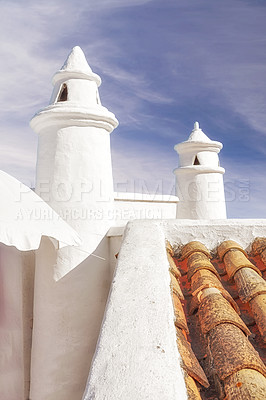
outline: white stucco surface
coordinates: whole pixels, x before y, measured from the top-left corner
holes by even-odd
[[[121,400],[128,399],[132,400],[155,399],[162,400],[177,399],[187,399],[176,343],[173,308],[170,290],[170,282],[169,267],[165,247],[165,237],[160,225],[155,222],[134,221],[127,226],[112,286],[107,309],[86,390],[83,399],[88,400]]]
[[[178,195],[180,200],[177,206],[177,212],[176,217],[182,219],[193,219],[197,220],[204,219],[209,219],[213,220],[218,219],[226,219],[225,197],[224,195],[223,172],[221,168],[221,173],[217,173],[217,169],[212,169],[208,167],[198,166],[190,167],[179,168],[175,170],[176,178],[176,186]]]

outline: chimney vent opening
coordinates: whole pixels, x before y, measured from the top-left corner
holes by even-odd
[[[193,166],[194,165],[200,165],[200,163],[197,156],[196,156],[194,160]]]
[[[68,92],[67,85],[65,84],[63,84],[57,100],[58,102],[67,101],[68,96]]]

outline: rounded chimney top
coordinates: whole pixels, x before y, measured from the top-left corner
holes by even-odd
[[[91,80],[96,82],[97,86],[101,86],[101,80],[100,76],[94,73],[88,63],[84,54],[82,50],[79,46],[75,46],[70,53],[67,58],[61,69],[54,75],[53,80],[53,85],[59,80],[65,79],[66,77],[81,78]]]

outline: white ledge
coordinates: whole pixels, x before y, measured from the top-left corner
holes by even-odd
[[[117,201],[139,202],[143,202],[162,203],[177,203],[179,200],[177,196],[160,194],[152,194],[140,193],[120,192],[115,192],[114,195],[114,200]]]
[[[101,80],[100,76],[92,72],[89,74],[78,70],[74,71],[74,70],[69,71],[63,70],[59,70],[61,71],[56,72],[52,80],[53,85],[54,85],[59,81],[64,81],[68,79],[84,79],[96,82],[98,88],[101,84]]]
[[[40,111],[34,116],[30,122],[30,125],[34,131],[39,132],[43,129],[55,125],[59,125],[63,127],[71,126],[71,124],[78,126],[92,126],[99,127],[111,132],[119,125],[115,115],[102,106],[91,108],[83,108],[74,103],[68,102],[61,102],[49,106]]]
[[[181,153],[183,154],[187,152],[192,152],[192,151],[196,152],[203,151],[209,151],[219,153],[220,151],[223,147],[222,143],[216,141],[206,142],[189,141],[185,141],[178,144],[174,146],[174,148],[179,154]]]
[[[218,173],[223,174],[225,173],[225,169],[222,167],[213,167],[201,165],[195,165],[191,166],[179,167],[173,170],[174,174],[191,173],[197,174],[214,173]]]

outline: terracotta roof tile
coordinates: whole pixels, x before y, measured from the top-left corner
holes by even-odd
[[[176,327],[178,327],[182,329],[187,333],[189,333],[189,332],[185,315],[182,304],[178,297],[178,296],[173,293],[173,302],[175,318],[175,323]]]
[[[173,304],[174,311],[177,340],[178,349],[182,359],[182,364],[184,371],[186,387],[187,387],[188,400],[201,400],[201,398],[195,380],[205,387],[209,386],[208,380],[193,351],[190,344],[187,340],[187,334],[189,334],[186,317],[184,311],[182,304],[180,300],[185,300],[179,284],[179,279],[181,275],[172,257],[173,253],[169,244],[167,244],[167,253],[170,269],[171,284]],[[178,271],[178,274],[175,272]]]
[[[254,255],[260,255],[265,249],[266,251],[266,238],[257,237],[252,244],[252,251]]]
[[[254,255],[260,255],[261,258],[264,264],[266,265],[266,238],[256,238],[252,245],[252,250]]]
[[[233,299],[229,293],[224,288],[222,284],[213,273],[208,270],[204,269],[198,271],[194,274],[192,278],[191,283],[192,296],[197,296],[204,289],[213,287],[219,289],[219,290],[226,300],[229,301],[232,306],[239,315],[240,313],[239,308],[237,304]],[[199,302],[200,301],[194,301],[194,305],[198,308]],[[195,310],[195,308],[192,312],[192,314]]]
[[[172,257],[174,256],[174,252],[173,248],[169,242],[170,241],[166,241],[166,249],[167,253],[169,253]]]
[[[259,294],[250,301],[250,306],[255,319],[261,335],[265,343],[266,341],[266,294]]]
[[[186,334],[183,324],[176,328],[178,336],[183,336],[179,341],[179,352],[185,354],[184,358],[190,360],[194,358],[196,353],[212,386],[202,389],[201,394],[203,400],[222,398],[226,400],[246,400],[255,399],[260,400],[264,399],[266,369],[261,358],[265,357],[265,346],[262,341],[266,336],[266,285],[260,273],[266,269],[257,254],[261,250],[260,257],[265,250],[265,262],[266,260],[266,248],[262,247],[266,241],[263,237],[255,251],[253,246],[253,254],[257,255],[250,261],[246,253],[240,245],[233,241],[225,241],[219,247],[218,251],[221,261],[214,259],[210,262],[210,254],[204,245],[196,241],[189,243],[182,248],[181,258],[177,263],[177,268],[183,273],[179,279],[184,295],[184,308],[178,299],[181,317],[177,316],[181,321],[184,317],[182,313],[189,307],[187,318],[190,332],[188,338],[192,345],[186,340]],[[190,370],[188,379],[195,391],[190,390],[187,383],[188,393],[191,393],[191,399],[200,399],[196,384],[192,379],[200,381],[195,378],[197,369],[193,363],[193,372]],[[191,358],[187,356],[189,350],[192,354]],[[184,369],[189,372],[188,364]],[[252,381],[257,389],[252,388]],[[259,397],[251,397],[256,395],[256,390]],[[244,322],[249,323],[249,329]],[[245,335],[250,335],[250,330],[252,334],[249,338]],[[195,354],[191,352],[193,347]],[[241,312],[241,317],[237,314]]]
[[[226,253],[230,250],[234,249],[238,250],[244,254],[245,255],[247,255],[243,248],[236,242],[232,240],[227,240],[220,244],[217,250],[218,250],[218,255],[221,261],[223,261],[223,259]]]
[[[191,377],[185,372],[184,375],[185,382],[187,390],[187,396],[188,400],[202,400],[201,397],[200,393],[196,384],[193,378]]]
[[[232,324],[220,324],[210,331],[208,338],[210,351],[212,355],[214,368],[220,380],[224,380],[225,378],[238,371],[245,368],[254,369],[266,376],[266,368],[259,356],[243,332],[239,328]]]
[[[175,293],[179,298],[179,299],[183,301],[184,299],[184,297],[178,281],[176,277],[170,272],[171,283],[170,285],[173,293]]]
[[[255,370],[249,369],[243,369],[238,371],[225,379],[224,384],[226,399],[235,400],[265,400],[266,395],[266,378],[260,373]]]
[[[202,333],[206,334],[218,325],[221,324],[228,323],[232,324],[236,326],[249,336],[251,334],[249,330],[242,320],[235,311],[227,300],[219,293],[218,294],[214,293],[207,296],[203,299],[199,307],[199,317]]]
[[[200,301],[197,296],[192,296],[188,309],[188,315],[190,316],[194,314],[196,311],[197,313],[200,303]]]
[[[264,250],[261,254],[261,258],[264,264],[266,265],[266,250]]]
[[[171,255],[167,252],[167,256],[170,268],[170,271],[174,274],[177,279],[179,279],[181,277],[181,273],[176,265],[174,260]]]
[[[242,302],[249,302],[253,314],[263,340],[266,341],[266,305],[265,301],[266,291],[266,281],[261,277],[261,273],[260,269],[250,262],[244,254],[238,250],[234,250],[230,249],[224,256],[224,261],[229,278],[234,278],[240,298]],[[257,254],[259,252],[264,251],[265,242],[265,238],[258,238],[253,244],[253,253]]]
[[[259,276],[257,272],[250,268],[241,268],[234,276],[234,280],[237,286],[238,291],[240,299],[244,302],[248,302],[254,297],[259,294],[266,293],[266,283],[264,279],[260,276]]]
[[[195,252],[189,256],[188,257],[187,263],[188,267],[187,277],[190,282],[192,275],[199,270],[203,269],[211,271],[212,273],[216,275],[219,280],[221,278],[220,277],[214,266],[213,266],[206,255],[200,252]]]
[[[253,264],[249,261],[247,257],[240,251],[235,249],[230,249],[224,256],[224,262],[226,269],[228,275],[230,279],[233,278],[234,274],[239,270],[242,268],[249,268],[253,269],[260,275],[262,274],[261,273],[259,269]]]
[[[208,257],[211,258],[210,252],[208,250],[205,245],[198,241],[193,241],[189,243],[182,247],[181,252],[180,260],[184,260],[185,259],[195,252],[200,252],[204,254]]]
[[[200,383],[202,386],[206,387],[210,386],[208,380],[193,351],[190,344],[186,339],[182,331],[178,328],[176,330],[178,348],[182,359],[183,365],[183,367],[188,374],[190,376]]]
[[[199,291],[198,295],[193,296],[191,299],[188,310],[188,315],[192,315],[196,312],[197,312],[201,301],[199,300],[203,297],[203,293]],[[224,289],[222,290],[218,289],[223,296],[231,305],[237,314],[240,315],[240,311],[238,305],[233,299],[229,293]]]
[[[193,296],[197,294],[200,291],[206,288],[210,287],[214,287],[219,289],[223,289],[223,286],[219,279],[210,270],[206,269],[202,269],[195,272],[191,281],[191,286],[192,294]]]
[[[172,256],[173,256],[174,253],[172,247],[169,243],[170,242],[166,242],[166,246],[167,256],[169,264],[171,283],[170,285],[173,293],[175,293],[178,297],[180,299],[184,302],[184,297],[181,289],[179,283],[179,278],[181,277],[181,273],[178,268]]]

